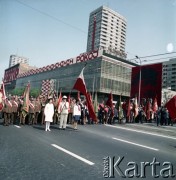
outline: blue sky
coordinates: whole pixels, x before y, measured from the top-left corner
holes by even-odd
[[[157,54],[167,53],[167,44],[172,43],[174,47],[174,51],[176,51],[176,0],[0,0],[0,79],[4,76],[4,69],[8,68],[10,54],[16,54],[20,56],[24,56],[29,58],[30,65],[40,67],[73,57],[74,57],[86,51],[88,24],[89,16],[90,12],[102,5],[106,5],[116,11],[127,19],[126,50],[129,59],[134,58],[135,55],[142,56]]]

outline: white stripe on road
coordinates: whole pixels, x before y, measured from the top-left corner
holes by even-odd
[[[15,125],[14,124],[15,127],[20,128],[22,127]]]
[[[76,154],[69,151],[55,144],[51,144],[52,146],[70,155],[86,163],[90,165],[94,165],[94,163],[78,155],[76,155]]]
[[[112,138],[112,139],[123,142],[134,145],[138,146],[152,150],[157,151],[159,151],[159,149],[154,148],[147,146],[135,143],[128,141],[116,138]]]
[[[176,140],[176,137],[162,135],[160,134],[152,133],[144,131],[136,130],[128,128],[116,126],[110,125],[105,124],[105,126],[111,127],[115,128],[122,129],[135,132],[146,134],[155,136],[162,137],[170,139]]]

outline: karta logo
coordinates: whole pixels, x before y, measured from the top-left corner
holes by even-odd
[[[151,162],[142,162],[138,163],[133,161],[129,162],[126,164],[123,163],[122,161],[124,160],[124,156],[122,157],[119,156],[117,160],[113,156],[112,158],[108,156],[108,157],[103,158],[103,163],[104,167],[103,174],[104,178],[115,178],[115,174],[123,178],[135,178],[133,177],[142,178],[146,178],[147,176],[151,176],[155,178],[160,178],[158,177],[166,178],[170,178],[168,177],[174,178],[175,176],[174,172],[174,168],[171,162],[163,162],[162,164],[156,160],[155,156]],[[122,167],[123,166],[124,168],[124,164],[126,167],[127,168],[123,170]],[[146,171],[151,173],[152,174],[147,174]]]

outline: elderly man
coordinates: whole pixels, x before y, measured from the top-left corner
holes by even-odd
[[[64,131],[66,129],[67,117],[68,117],[69,103],[65,100],[67,100],[67,96],[63,96],[62,98],[62,102],[60,103],[58,108],[58,112],[60,115],[60,127],[59,125],[60,130],[62,127]]]

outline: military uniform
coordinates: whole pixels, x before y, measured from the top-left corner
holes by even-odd
[[[17,119],[18,107],[18,103],[15,99],[15,97],[12,101],[12,123],[15,124]]]
[[[11,122],[12,112],[12,104],[10,100],[6,99],[4,109],[4,125],[8,126]]]
[[[35,104],[33,100],[31,100],[29,104],[29,119],[28,124],[30,125],[34,123],[35,113]]]
[[[37,124],[38,121],[38,117],[41,110],[41,104],[38,98],[35,102],[35,111],[34,124]]]
[[[19,99],[19,103],[17,104],[19,104],[18,109],[20,121],[20,125],[21,124],[25,125],[25,116],[24,118],[22,112],[23,104],[23,100],[21,99]]]
[[[58,104],[56,100],[55,99],[53,103],[54,107],[54,113],[53,120],[53,124],[57,124],[58,122]]]
[[[44,122],[45,119],[44,110],[46,103],[46,101],[44,97],[41,102],[41,124],[44,124],[45,120]]]

